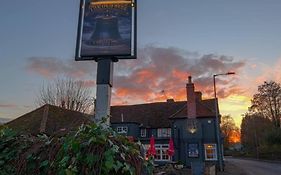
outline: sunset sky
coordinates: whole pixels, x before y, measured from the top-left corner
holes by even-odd
[[[250,105],[251,96],[257,91],[257,86],[268,80],[281,81],[281,9],[281,0],[207,0],[138,0],[138,53],[137,60],[122,60],[114,65],[114,85],[112,97],[112,104],[131,104],[164,101],[168,98],[186,100],[185,86],[188,75],[192,76],[197,90],[202,91],[204,98],[213,98],[213,82],[212,78],[214,74],[234,71],[237,75],[217,77],[217,89],[220,105],[220,111],[222,115],[230,114],[239,126],[241,121],[241,114],[245,113]],[[13,119],[36,108],[35,100],[41,86],[59,76],[68,76],[85,81],[85,85],[91,88],[95,98],[96,62],[74,62],[74,56],[78,18],[79,0],[0,0],[0,118]]]

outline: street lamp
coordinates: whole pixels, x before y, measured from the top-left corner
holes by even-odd
[[[223,169],[222,155],[222,151],[220,135],[220,128],[218,109],[218,101],[216,91],[216,78],[217,76],[226,75],[232,75],[236,73],[234,72],[226,72],[228,73],[214,74],[213,76],[214,90],[215,106],[216,123],[216,130],[217,146],[218,157],[219,165],[219,170],[222,171]]]

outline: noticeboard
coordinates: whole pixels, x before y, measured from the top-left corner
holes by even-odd
[[[136,0],[81,0],[80,5],[79,21],[78,26],[76,49],[75,59],[76,61],[89,60],[95,60],[98,58],[110,57],[116,59],[131,59],[136,58]]]
[[[199,153],[198,144],[194,143],[190,144],[188,144],[188,157],[191,158],[198,158],[199,157]]]

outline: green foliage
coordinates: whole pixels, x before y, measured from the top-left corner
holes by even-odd
[[[242,143],[244,147],[244,154],[239,156],[253,157],[263,159],[268,159],[281,160],[281,130],[280,128],[276,128],[272,122],[268,119],[265,118],[261,115],[256,114],[258,113],[249,113],[243,118],[241,126],[241,133]]]
[[[259,147],[259,158],[263,159],[276,160],[281,160],[281,145],[279,144],[274,144],[272,145],[264,145]]]
[[[266,136],[266,140],[268,145],[279,145],[277,144],[281,145],[281,129],[279,128],[274,128],[272,129],[268,132]]]
[[[241,138],[242,144],[246,150],[247,151],[251,152],[252,151],[256,151],[256,148],[266,143],[266,136],[267,132],[265,131],[269,131],[273,126],[270,120],[263,117],[263,116],[256,114],[252,114],[248,113],[242,120],[241,127]]]
[[[140,174],[144,166],[150,172],[152,172],[152,162],[150,161],[145,162],[139,151],[139,145],[131,142],[123,136],[117,134],[110,128],[106,128],[101,125],[94,124],[90,125],[82,125],[75,133],[71,133],[63,137],[49,137],[45,135],[39,135],[35,137],[29,136],[19,135],[10,129],[5,128],[0,131],[0,175],[10,174],[54,174],[65,175],[88,174],[100,175],[115,174],[122,174],[129,175]]]
[[[20,156],[18,155],[21,153],[22,153],[29,143],[30,141],[24,136],[18,136],[17,133],[10,129],[5,127],[6,128],[1,129],[0,132],[0,173],[1,175],[10,174],[15,174],[16,172],[15,164],[14,159]],[[22,140],[22,139],[26,141],[21,142],[18,140]]]

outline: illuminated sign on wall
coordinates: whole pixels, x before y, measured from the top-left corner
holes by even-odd
[[[76,60],[93,60],[98,58],[109,57],[113,57],[119,59],[127,59],[136,57],[136,17],[135,0],[81,0],[77,41],[76,52]]]

